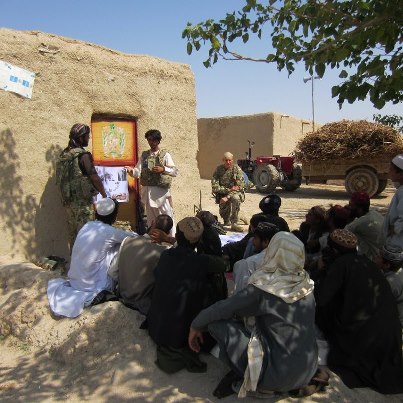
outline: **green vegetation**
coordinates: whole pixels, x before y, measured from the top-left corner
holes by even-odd
[[[279,71],[286,69],[289,74],[293,73],[296,63],[303,62],[309,74],[323,77],[327,68],[338,69],[341,83],[332,88],[332,96],[336,97],[340,107],[346,100],[350,103],[364,99],[368,96],[375,107],[380,109],[388,102],[397,103],[403,100],[403,57],[402,53],[403,35],[403,8],[400,0],[285,0],[281,1],[271,0],[264,3],[253,0],[247,0],[242,10],[226,14],[225,18],[215,21],[211,19],[195,24],[188,23],[182,34],[187,41],[187,54],[197,51],[205,44],[208,48],[208,57],[204,62],[205,67],[210,67],[221,58],[228,60],[248,60],[258,62],[275,63]],[[253,36],[266,41],[273,52],[262,58],[238,54],[233,49],[234,43],[241,41],[246,44]]]

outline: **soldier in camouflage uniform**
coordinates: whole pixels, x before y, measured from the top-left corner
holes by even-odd
[[[245,189],[245,183],[242,170],[238,165],[233,163],[233,154],[226,152],[223,158],[223,163],[217,167],[213,175],[212,181],[212,191],[216,197],[216,201],[219,205],[219,215],[223,218],[225,227],[231,225],[231,230],[239,232],[242,232],[242,228],[237,224],[239,215],[240,205],[245,199],[244,191]]]
[[[62,197],[62,201],[66,208],[68,220],[69,238],[70,248],[71,250],[78,232],[85,223],[94,219],[93,201],[93,197],[99,193],[104,197],[107,196],[101,180],[98,175],[94,167],[91,153],[83,148],[88,146],[90,135],[90,127],[83,124],[74,124],[70,131],[68,146],[62,152],[56,164],[57,168],[56,178],[61,190]],[[64,161],[70,161],[70,167],[68,174],[60,174]]]

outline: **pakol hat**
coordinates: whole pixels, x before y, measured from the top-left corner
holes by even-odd
[[[115,209],[115,202],[110,198],[104,198],[102,199],[96,203],[96,211],[98,215],[103,216],[107,216],[113,213]]]
[[[390,246],[384,245],[382,249],[382,257],[387,261],[395,263],[403,263],[403,251],[400,247]]]
[[[347,230],[343,229],[335,229],[330,235],[330,239],[338,245],[349,249],[355,249],[357,246],[357,237],[351,232]]]
[[[177,226],[179,230],[183,233],[185,238],[191,243],[197,243],[201,237],[204,230],[203,224],[199,218],[195,217],[186,217],[178,222]]]
[[[397,167],[402,170],[403,170],[403,154],[399,154],[392,159],[392,163]]]

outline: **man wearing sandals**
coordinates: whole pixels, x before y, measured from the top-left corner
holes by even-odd
[[[269,396],[277,392],[283,393],[292,391],[297,396],[309,395],[322,388],[327,384],[328,375],[317,368],[318,356],[314,325],[315,311],[315,302],[313,294],[313,283],[303,268],[305,260],[304,245],[293,235],[287,232],[278,232],[272,239],[267,249],[261,265],[248,281],[248,286],[227,299],[219,302],[202,311],[192,322],[188,341],[191,349],[198,352],[203,341],[202,331],[207,330],[216,340],[220,348],[219,358],[228,364],[231,370],[218,385],[214,392],[215,397],[221,398],[237,392],[239,397],[258,394]]]

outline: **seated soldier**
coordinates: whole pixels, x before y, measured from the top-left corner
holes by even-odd
[[[315,282],[316,315],[315,320],[329,344],[329,352],[327,358],[327,364],[331,370],[337,374],[348,387],[353,388],[369,387],[383,394],[403,393],[402,350],[401,325],[399,320],[397,307],[389,284],[374,262],[370,260],[364,255],[357,255],[357,237],[346,229],[336,229],[329,236],[327,248],[322,251],[323,275],[320,281]]]
[[[225,260],[216,256],[195,253],[195,248],[203,233],[203,223],[196,217],[189,217],[180,221],[177,225],[176,233],[177,247],[164,250],[154,271],[155,279],[155,284],[150,308],[147,316],[148,328],[150,336],[157,345],[157,358],[156,365],[162,370],[168,373],[173,373],[185,368],[193,372],[206,372],[206,365],[187,346],[187,338],[191,321],[202,309],[227,296],[222,294],[222,284],[209,284],[209,272],[223,273],[226,268]]]
[[[245,254],[248,247],[248,256],[251,256],[253,253],[253,234],[255,229],[260,222],[266,222],[266,217],[261,214],[256,214],[251,217],[248,232],[240,241],[234,242],[230,242],[222,247],[223,255],[229,262],[230,270],[232,270],[235,263],[239,260],[245,258]]]
[[[121,230],[112,226],[117,217],[119,203],[109,198],[104,198],[96,203],[95,221],[87,222],[79,231],[73,247],[70,268],[68,272],[68,281],[61,279],[49,280],[47,293],[50,307],[55,314],[68,317],[75,317],[81,314],[84,307],[94,304],[95,296],[98,303],[102,301],[105,291],[113,293],[115,285],[110,273],[122,242],[127,237],[138,237],[138,234]]]
[[[370,199],[367,193],[363,192],[354,192],[351,196],[349,203],[349,207],[352,215],[355,219],[350,223],[345,226],[345,229],[350,231],[356,235],[358,240],[358,254],[363,254],[373,260],[374,257],[378,255],[382,245],[381,235],[384,217],[381,214],[374,210],[370,209]]]
[[[117,268],[116,279],[118,283],[117,291],[121,301],[131,308],[139,310],[143,314],[147,315],[151,302],[151,298],[155,280],[153,271],[159,260],[161,253],[166,249],[172,245],[168,243],[161,244],[154,242],[148,234],[134,238],[126,238],[123,242],[120,249]],[[169,235],[173,225],[173,220],[169,215],[161,214],[153,222],[149,231],[157,229],[162,231],[167,235]]]
[[[374,260],[377,265],[383,272],[391,288],[397,304],[399,314],[399,318],[403,329],[403,268],[402,270],[403,262],[403,250],[400,248],[388,245],[385,244],[380,253]]]
[[[262,262],[264,257],[265,251],[274,235],[279,232],[279,228],[275,225],[267,222],[260,222],[254,231],[252,241],[253,239],[254,250],[258,253],[245,259],[237,261],[234,265],[234,279],[235,287],[234,292],[238,292],[247,286],[249,278],[258,268]]]
[[[275,225],[281,230],[279,231],[284,231],[289,232],[289,227],[287,223],[283,218],[279,216],[279,209],[281,205],[281,199],[278,195],[274,194],[269,195],[264,197],[259,203],[259,207],[262,212],[261,214],[266,217],[266,221]]]

